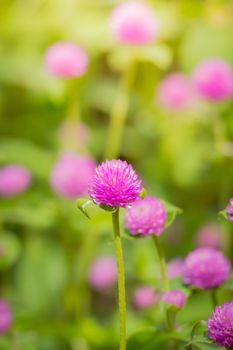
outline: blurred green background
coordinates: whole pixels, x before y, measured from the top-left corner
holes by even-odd
[[[114,249],[109,215],[101,212],[95,215],[91,222],[76,209],[75,202],[59,198],[51,189],[48,181],[52,167],[62,149],[62,145],[59,139],[59,128],[67,116],[68,87],[66,81],[49,76],[44,67],[44,56],[47,49],[53,42],[64,40],[72,41],[85,48],[90,58],[88,73],[78,81],[79,101],[82,122],[88,127],[90,135],[88,146],[85,150],[99,162],[103,159],[109,116],[116,94],[119,79],[134,51],[114,43],[108,28],[108,18],[117,1],[101,0],[1,0],[0,24],[0,165],[12,163],[23,165],[31,171],[33,178],[32,186],[24,193],[11,199],[1,198],[0,206],[1,242],[8,248],[2,258],[0,277],[1,296],[10,301],[15,321],[9,334],[0,337],[0,348],[16,350],[89,350],[102,349],[111,350],[117,348],[118,330],[117,297],[115,288],[105,295],[95,292],[88,287],[86,281],[88,266],[98,255],[113,254]],[[233,64],[233,38],[232,1],[160,0],[148,2],[157,14],[161,29],[159,39],[150,49],[137,53],[136,62],[136,74],[130,97],[130,104],[120,150],[120,157],[132,163],[142,178],[147,191],[170,202],[184,210],[171,227],[162,237],[166,258],[184,256],[195,247],[195,234],[199,227],[210,222],[218,224],[224,238],[226,253],[233,255],[230,240],[232,228],[218,217],[218,212],[224,208],[233,193],[233,105],[232,101],[212,105],[204,103],[189,111],[176,113],[165,111],[157,103],[155,97],[156,86],[169,72],[178,71],[189,74],[203,58],[220,57]],[[160,312],[156,306],[147,312],[137,312],[132,306],[131,297],[135,287],[145,283],[153,286],[157,277],[156,255],[149,240],[135,241],[124,239],[128,306],[128,335],[146,324],[153,324]],[[208,316],[211,310],[208,296],[196,295],[180,315],[180,320],[191,322]],[[223,300],[230,297],[222,293]]]

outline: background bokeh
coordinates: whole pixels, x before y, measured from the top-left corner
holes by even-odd
[[[233,100],[213,104],[198,98],[193,107],[182,111],[167,110],[159,104],[156,93],[159,82],[171,72],[181,72],[190,76],[195,68],[203,59],[217,57],[233,65],[233,38],[232,1],[198,1],[194,0],[150,1],[160,24],[160,34],[155,42],[143,50],[135,50],[114,42],[109,27],[108,19],[112,9],[120,2],[107,0],[1,0],[0,27],[0,165],[15,163],[24,166],[32,173],[32,184],[27,191],[11,198],[0,198],[0,222],[1,230],[0,243],[3,248],[0,259],[1,298],[9,300],[13,315],[13,324],[10,332],[0,337],[0,349],[25,350],[74,350],[117,349],[118,334],[117,294],[115,287],[105,292],[96,291],[88,285],[87,279],[89,266],[99,256],[114,254],[110,215],[100,211],[90,221],[77,210],[75,201],[62,198],[52,190],[49,180],[51,171],[60,153],[69,147],[68,142],[70,135],[61,136],[61,126],[68,117],[69,81],[49,76],[45,68],[44,58],[47,48],[56,41],[66,40],[74,42],[87,50],[89,58],[88,72],[76,82],[81,121],[85,124],[87,135],[77,135],[76,153],[92,156],[97,162],[103,161],[110,112],[117,94],[119,82],[131,59],[135,57],[135,77],[130,91],[129,108],[120,149],[120,158],[131,162],[142,178],[148,192],[164,199],[183,209],[183,214],[178,216],[173,224],[162,236],[166,258],[183,257],[197,245],[196,234],[200,227],[210,223],[217,226],[224,250],[233,261],[232,226],[217,215],[233,194]],[[159,317],[159,309],[155,306],[146,311],[137,311],[132,304],[132,295],[136,287],[145,284],[155,287],[158,276],[155,252],[150,240],[130,240],[124,234],[123,244],[126,268],[128,311],[128,335],[146,324],[150,324]],[[207,318],[211,310],[209,298],[206,294],[193,296],[179,316],[181,322]],[[231,299],[232,295],[221,292],[220,299]]]

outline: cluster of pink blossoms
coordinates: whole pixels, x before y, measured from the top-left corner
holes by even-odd
[[[9,304],[5,300],[1,299],[0,300],[0,334],[4,334],[5,333],[10,329],[12,322],[12,313]]]

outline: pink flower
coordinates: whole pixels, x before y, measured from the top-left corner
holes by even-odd
[[[176,258],[172,260],[167,264],[167,274],[169,279],[173,279],[179,277],[183,277],[184,269],[184,260],[180,258]]]
[[[127,209],[125,217],[125,226],[129,231],[133,235],[140,235],[145,236],[155,234],[153,235],[159,236],[163,230],[166,222],[166,213],[165,208],[162,202],[161,202],[155,197],[150,196],[146,196],[144,199],[136,201],[131,207]]]
[[[217,249],[221,248],[223,241],[221,234],[221,232],[218,226],[213,224],[206,224],[199,229],[196,235],[196,243],[198,247],[209,247]]]
[[[149,43],[154,40],[158,33],[158,25],[156,17],[155,17],[152,9],[148,6],[138,1],[128,1],[117,6],[114,10],[111,16],[110,21],[110,25],[113,35],[118,42],[125,44],[137,45]]]
[[[11,197],[20,193],[24,191],[30,186],[31,182],[31,175],[26,168],[23,167],[18,165],[8,165],[1,168],[0,169],[0,196],[5,197]]]
[[[162,300],[165,303],[174,306],[179,309],[183,307],[185,303],[186,299],[186,296],[182,291],[178,290],[170,290],[170,291],[163,293]]]
[[[47,69],[52,75],[60,77],[67,78],[77,77],[81,76],[86,72],[88,63],[88,58],[86,52],[81,48],[73,43],[69,42],[60,42],[51,46],[47,51],[45,59],[45,62]]]
[[[227,217],[229,221],[233,221],[233,198],[231,198],[227,207],[226,206],[226,211]]]
[[[133,304],[139,309],[144,309],[149,307],[157,303],[158,301],[158,296],[155,292],[154,289],[148,286],[141,286],[135,290],[133,297]]]
[[[203,289],[216,288],[220,286],[223,282],[229,278],[231,268],[230,263],[226,257],[219,251],[212,248],[198,248],[189,254],[185,260],[184,281],[185,283],[198,288]]]
[[[112,257],[104,256],[106,257],[101,257],[95,260],[92,264],[89,270],[88,278],[90,286],[94,289],[100,291],[105,291],[105,290],[110,288],[116,283],[117,279],[117,267],[115,259]]]
[[[12,322],[12,314],[10,308],[8,304],[5,300],[1,299],[0,302],[0,334],[3,334],[8,331],[11,326]]]
[[[91,158],[86,156],[82,156],[71,153],[63,153],[59,158],[53,168],[50,178],[50,182],[53,189],[56,193],[62,197],[69,198],[75,198],[87,194],[88,190],[88,184],[90,180],[94,173],[95,167],[96,166],[95,161]]]
[[[111,207],[127,207],[139,198],[142,189],[141,182],[139,179],[137,174],[132,167],[132,166],[125,161],[119,160],[108,160],[97,167],[94,175],[90,182],[89,191],[89,195],[97,205],[105,205]]]
[[[199,64],[194,72],[193,77],[193,81],[197,91],[202,97],[210,101],[216,102],[232,98],[233,92],[233,73],[232,69],[230,65],[224,61],[220,59],[207,59]]]
[[[171,110],[183,110],[189,108],[194,100],[194,95],[191,84],[188,78],[184,75],[180,73],[172,73],[167,76],[160,84],[157,91],[158,100],[161,105],[165,108]]]

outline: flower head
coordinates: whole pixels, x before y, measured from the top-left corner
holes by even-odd
[[[69,42],[60,42],[51,46],[47,51],[45,60],[46,68],[52,75],[65,78],[79,77],[85,73],[87,68],[88,62],[88,58],[86,52],[81,48],[73,43]]]
[[[1,168],[0,169],[0,196],[5,197],[10,197],[18,194],[24,191],[30,186],[31,182],[31,175],[27,169],[21,166],[17,165],[8,165]]]
[[[197,233],[195,238],[197,246],[200,247],[208,247],[218,249],[222,246],[223,242],[222,235],[222,233],[217,225],[213,224],[207,224],[205,225],[200,227]]]
[[[137,45],[144,44],[151,42],[157,36],[158,30],[158,25],[156,17],[155,17],[152,9],[148,6],[138,1],[129,1],[119,5],[119,6],[114,9],[110,19],[110,26],[112,30],[113,35],[118,42],[125,44]]]
[[[0,334],[7,332],[10,327],[12,323],[12,314],[10,308],[8,304],[5,300],[1,299],[0,302]]]
[[[89,195],[97,205],[104,205],[115,208],[116,207],[127,207],[139,198],[141,190],[142,190],[141,181],[136,173],[130,164],[125,161],[119,160],[108,160],[104,162],[96,168],[94,175],[90,183],[89,190]]]
[[[165,108],[171,110],[178,110],[178,111],[186,109],[191,106],[194,96],[190,81],[188,79],[186,76],[180,73],[172,73],[165,78],[160,84],[157,91],[158,100],[161,105]]]
[[[166,211],[164,206],[162,202],[160,202],[157,198],[150,196],[146,196],[144,199],[136,201],[133,206],[127,209],[125,217],[125,225],[126,227],[132,235],[141,235],[145,236],[153,234],[159,236],[163,230],[166,220]]]
[[[59,158],[53,168],[51,173],[50,182],[53,189],[57,194],[63,197],[68,198],[75,198],[87,194],[89,179],[93,176],[96,164],[94,160],[86,156],[81,156],[71,153],[63,153]]]
[[[233,346],[233,301],[229,302],[225,302],[222,306],[217,306],[213,312],[212,317],[208,319],[208,325],[207,323],[208,333],[208,337],[211,339],[220,346],[227,348],[232,348]]]
[[[171,290],[164,293],[163,293],[162,297],[162,301],[167,304],[174,306],[178,308],[182,308],[184,305],[186,300],[186,296],[182,291],[178,290]]]
[[[227,217],[229,221],[233,221],[233,198],[231,198],[227,207],[226,208]]]
[[[110,288],[116,283],[117,279],[117,267],[115,259],[113,257],[105,256],[106,257],[102,257],[95,260],[90,267],[88,277],[89,283],[92,288],[99,291],[103,291]]]
[[[193,77],[193,82],[196,89],[199,94],[204,98],[210,101],[216,102],[227,99],[231,98],[233,94],[233,73],[232,69],[230,65],[224,61],[219,59],[209,59],[205,60],[199,64],[194,72]]]
[[[179,277],[183,277],[184,269],[184,260],[180,258],[176,258],[172,260],[167,264],[167,274],[169,279],[173,279]]]
[[[158,301],[158,295],[156,295],[155,290],[152,288],[148,286],[141,286],[135,290],[133,297],[133,303],[137,309],[144,309],[149,307],[157,303]]]
[[[184,279],[185,283],[201,289],[215,288],[219,286],[226,280],[229,278],[230,270],[231,269],[229,260],[220,252],[212,248],[205,248],[199,248],[189,254],[185,260]]]

